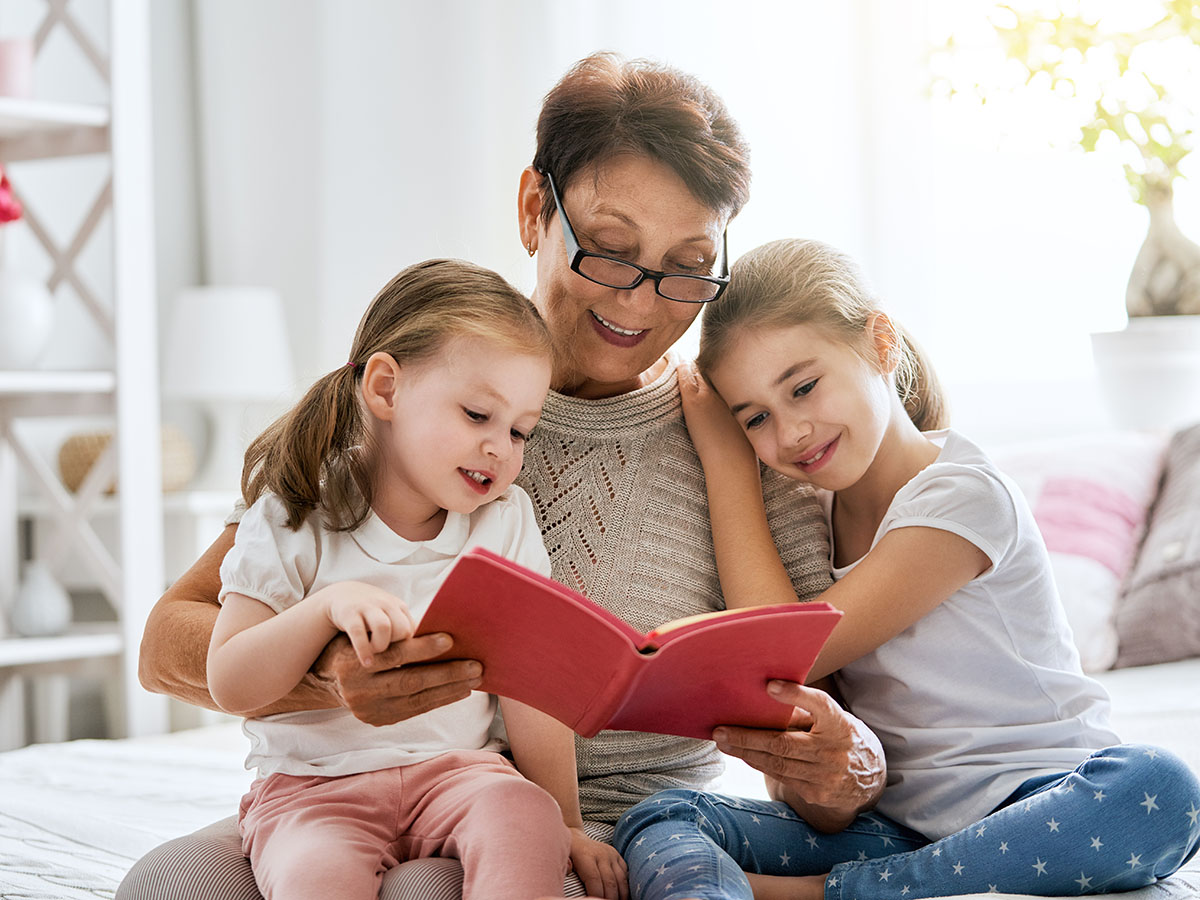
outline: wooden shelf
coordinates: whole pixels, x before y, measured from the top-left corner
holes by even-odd
[[[186,490],[163,492],[162,505],[164,515],[224,517],[230,513],[240,495],[238,491]],[[47,516],[55,514],[53,508],[43,497],[22,495],[18,500],[18,514],[25,516]],[[89,516],[116,515],[120,510],[119,495],[113,494],[98,498],[89,510]]]
[[[6,162],[107,152],[108,147],[110,115],[106,106],[70,104],[5,97],[0,97],[0,157]]]
[[[120,654],[123,644],[121,635],[116,625],[98,624],[94,625],[77,625],[63,635],[44,637],[21,637],[17,636],[0,638],[0,669],[80,661],[100,657],[114,657]]]
[[[60,394],[108,394],[114,392],[116,381],[114,374],[110,371],[0,371],[0,399],[31,395]]]
[[[112,412],[115,398],[116,377],[112,371],[0,371],[0,417],[12,419],[104,414]]]

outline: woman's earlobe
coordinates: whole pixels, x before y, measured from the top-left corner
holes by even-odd
[[[542,206],[541,184],[542,176],[531,166],[524,169],[520,177],[518,195],[518,220],[520,240],[531,257],[536,253],[538,242],[538,227]]]

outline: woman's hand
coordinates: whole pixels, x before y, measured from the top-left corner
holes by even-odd
[[[723,726],[713,733],[719,750],[742,759],[766,775],[769,792],[773,798],[788,803],[810,826],[831,834],[846,828],[859,813],[874,806],[886,784],[886,768],[882,747],[877,737],[859,720],[840,707],[825,691],[788,682],[772,681],[767,689],[773,698],[794,708],[787,730],[781,732]]]
[[[723,400],[690,361],[678,365],[677,374],[686,425],[693,443],[701,460],[705,467],[737,463],[753,465],[757,472],[757,460],[753,449]]]
[[[608,900],[628,900],[628,876],[626,864],[615,848],[608,844],[590,838],[581,827],[570,827],[571,842],[570,857],[574,870],[584,884],[589,896],[602,897]]]
[[[360,582],[348,581],[333,585],[323,591],[324,608],[329,621],[335,628],[346,634],[362,665],[368,667],[374,664],[374,654],[385,650],[391,643],[410,637],[416,628],[405,603],[394,595],[378,587]]]
[[[374,726],[389,725],[463,699],[481,684],[482,665],[476,660],[452,660],[430,663],[426,661],[441,655],[452,647],[450,635],[439,633],[409,638],[394,642],[385,650],[375,655],[372,666],[363,666],[346,635],[339,635],[329,642],[311,669],[312,678],[326,692],[361,721]]]

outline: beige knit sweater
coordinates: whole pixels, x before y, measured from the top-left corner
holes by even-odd
[[[662,376],[632,393],[599,400],[582,400],[551,392],[536,431],[527,448],[520,483],[532,498],[551,560],[555,579],[581,592],[644,632],[673,619],[723,608],[707,514],[704,475],[684,424],[673,359]],[[671,787],[702,787],[721,772],[720,756],[711,742],[671,736],[605,731],[591,739],[576,738],[581,802],[585,819],[613,822],[629,806],[656,791]],[[808,599],[830,586],[828,537],[824,517],[810,489],[768,470],[764,471],[764,492],[774,537],[800,597]]]

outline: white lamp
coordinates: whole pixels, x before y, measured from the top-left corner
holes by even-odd
[[[183,289],[177,297],[163,359],[163,395],[198,402],[210,416],[210,442],[195,486],[202,489],[237,490],[245,448],[254,435],[243,434],[243,419],[247,408],[288,397],[294,388],[294,374],[281,298],[275,291],[260,287],[206,286]]]

